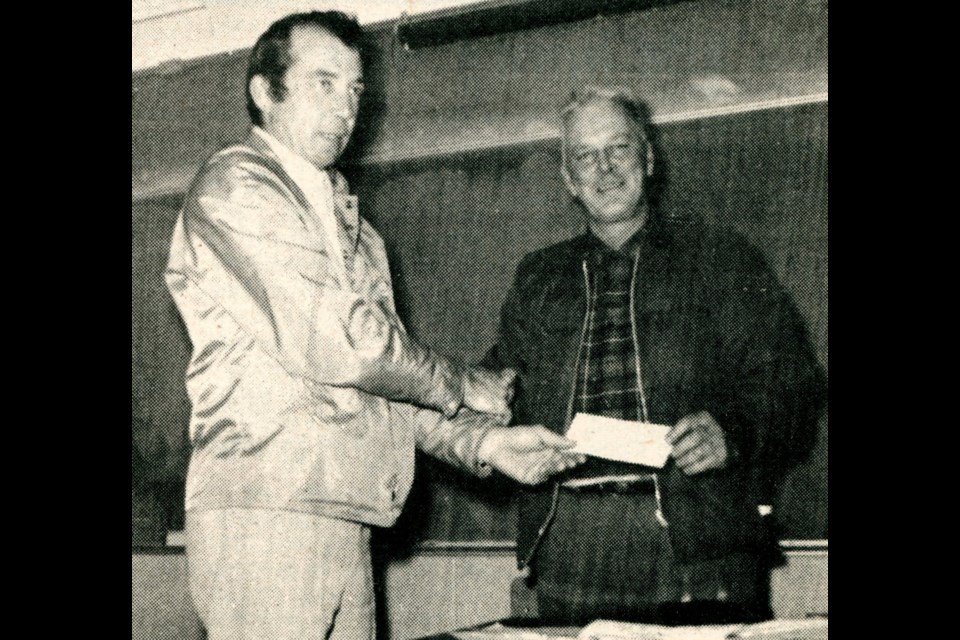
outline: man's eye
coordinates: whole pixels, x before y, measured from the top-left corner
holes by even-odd
[[[365,91],[365,85],[354,85],[350,88],[353,95],[359,98]]]
[[[592,160],[593,154],[589,152],[583,152],[575,155],[575,160],[579,163],[584,164],[589,162]]]

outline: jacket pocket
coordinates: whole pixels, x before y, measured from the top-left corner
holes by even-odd
[[[724,471],[712,471],[688,477],[671,461],[664,488],[664,513],[669,523],[669,529],[675,552],[680,560],[686,562],[720,557],[736,551],[757,552],[762,548],[764,539],[763,524],[756,506],[745,492],[745,483],[740,475]]]
[[[305,379],[304,383],[309,395],[309,412],[311,417],[320,428],[336,429],[355,438],[362,438],[369,429],[366,394],[352,387],[336,387],[319,383]]]
[[[370,428],[371,416],[369,410],[363,410],[349,420],[339,423],[324,423],[315,417],[314,421],[318,428],[310,436],[316,453],[299,497],[307,502],[319,502],[344,512],[348,511],[387,513],[393,505],[397,488],[398,472],[392,437],[387,428]]]

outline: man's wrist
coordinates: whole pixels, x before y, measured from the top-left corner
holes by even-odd
[[[492,454],[496,444],[497,434],[495,433],[496,427],[491,426],[486,431],[480,442],[477,452],[477,459],[478,465],[489,465]]]

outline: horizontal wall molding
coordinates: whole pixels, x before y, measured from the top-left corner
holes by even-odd
[[[458,555],[483,552],[487,553],[504,552],[515,553],[516,545],[513,540],[456,541],[426,540],[415,545],[416,553],[431,555]],[[816,539],[814,540],[780,540],[779,545],[783,551],[790,553],[824,552],[828,551],[828,539]]]
[[[828,550],[828,539],[812,539],[810,540],[781,540],[778,545],[784,550],[794,552],[824,552]]]
[[[457,555],[481,553],[515,553],[516,543],[512,540],[454,541],[426,540],[415,545],[415,553],[426,555]],[[813,552],[824,553],[828,551],[828,539],[812,539],[810,540],[780,540],[779,545],[782,550],[791,554],[797,554]],[[167,537],[167,547],[150,547],[138,546],[133,548],[133,554],[158,554],[182,553],[185,545],[185,535],[183,531],[170,531]]]
[[[560,131],[553,127],[543,127],[543,130],[512,136],[505,136],[501,138],[487,137],[458,143],[437,145],[431,148],[426,145],[420,147],[424,151],[383,153],[372,152],[361,157],[356,163],[361,166],[372,165],[382,165],[469,153],[483,152],[547,142],[560,142]],[[787,98],[778,98],[676,112],[651,117],[653,125],[665,125],[755,112],[781,109],[804,105],[828,103],[828,94],[824,92]]]
[[[812,104],[828,103],[828,91],[794,97],[769,99],[746,103],[680,112],[664,116],[659,118],[655,116],[651,119],[655,125],[706,119],[716,117],[733,115],[758,111],[772,110]]]
[[[540,143],[559,142],[560,132],[556,128],[541,124],[542,119],[534,119],[530,131],[512,135],[474,137],[469,139],[432,145],[424,144],[418,146],[419,151],[373,152],[362,156],[354,163],[361,166],[374,166],[453,156],[461,154],[495,151],[499,149],[520,147]],[[765,111],[783,109],[812,104],[824,104],[828,102],[828,92],[819,92],[798,96],[764,99],[719,106],[681,111],[652,116],[652,122],[656,125],[664,125]],[[160,197],[185,193],[199,168],[199,164],[140,172],[140,176],[134,176],[132,183],[132,202]]]

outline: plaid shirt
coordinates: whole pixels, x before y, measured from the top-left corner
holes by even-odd
[[[574,403],[574,412],[582,412],[626,420],[643,420],[641,390],[638,383],[635,346],[630,316],[631,284],[638,242],[635,236],[619,250],[614,250],[595,238],[588,264],[588,274],[590,281],[586,335],[581,348]],[[592,458],[572,472],[568,479],[596,478],[602,476],[623,476],[649,473],[653,471],[647,467]]]

